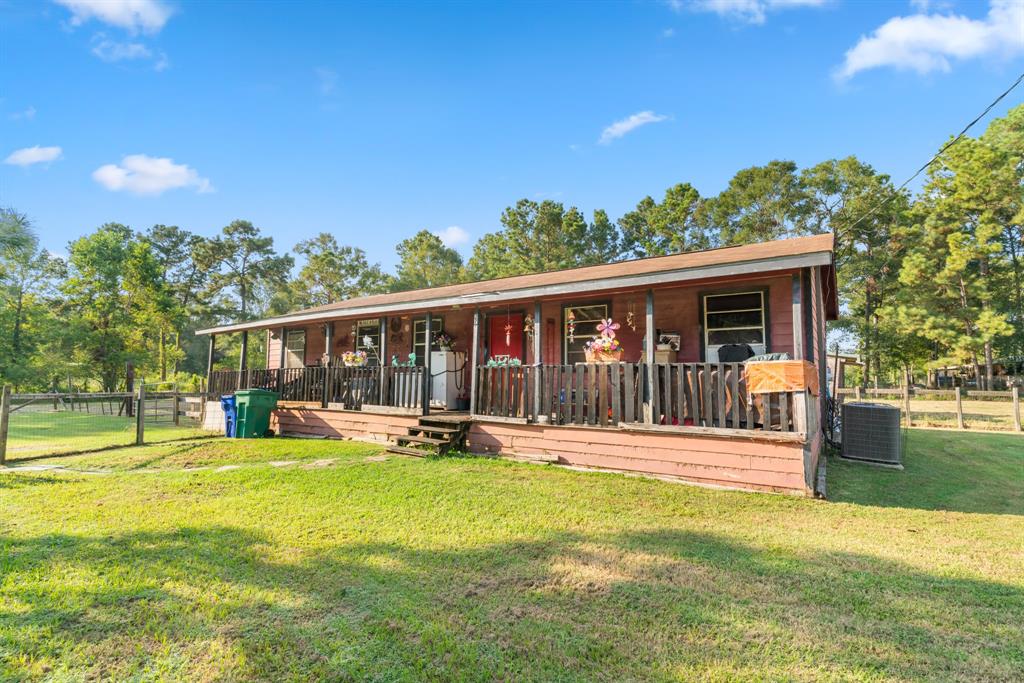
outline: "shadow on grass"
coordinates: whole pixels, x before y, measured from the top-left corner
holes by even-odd
[[[1024,436],[1013,434],[987,434],[915,429],[903,431],[904,440],[903,471],[830,457],[828,461],[828,498],[834,501],[878,506],[993,514],[1024,515]]]
[[[534,540],[452,550],[379,543],[337,545],[315,552],[280,546],[262,534],[230,528],[184,528],[174,531],[91,537],[55,534],[29,539],[0,538],[6,605],[0,613],[0,677],[27,678],[40,666],[69,671],[74,677],[131,678],[157,669],[170,678],[341,680],[386,679],[485,680],[651,680],[687,678],[859,678],[1019,680],[1024,672],[1024,589],[982,580],[922,573],[907,566],[869,556],[846,553],[808,555],[756,548],[710,534],[653,529],[613,535],[560,533]]]

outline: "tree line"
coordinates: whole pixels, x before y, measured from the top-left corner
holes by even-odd
[[[853,156],[802,168],[783,159],[738,171],[721,193],[706,197],[688,183],[675,184],[658,197],[646,196],[616,221],[600,208],[589,214],[559,202],[522,199],[503,211],[498,229],[479,238],[467,260],[426,229],[397,244],[398,264],[393,273],[370,261],[362,247],[339,243],[335,235],[323,231],[284,253],[250,221],[235,220],[214,237],[203,237],[178,226],[156,225],[142,231],[111,222],[69,243],[65,258],[44,251],[30,218],[14,209],[0,209],[0,378],[22,391],[68,386],[114,391],[123,385],[127,363],[148,379],[193,381],[205,372],[206,348],[192,331],[226,321],[252,319],[365,295],[829,232],[837,236],[837,271],[844,347],[858,351],[866,361],[863,383],[898,372],[910,375],[949,365],[971,365],[981,385],[990,385],[995,363],[1024,359],[1024,108],[1022,104],[991,123],[982,135],[962,138],[938,155],[917,194],[896,187],[891,178]],[[237,361],[237,341],[229,339],[218,351],[218,362],[228,367]],[[259,364],[263,341],[258,334],[250,342],[250,357]]]

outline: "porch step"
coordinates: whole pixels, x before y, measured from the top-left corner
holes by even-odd
[[[410,442],[433,445],[436,446],[451,445],[449,439],[440,439],[419,435],[411,434],[407,436],[396,437],[396,440],[399,445],[404,445],[404,442]]]
[[[469,421],[456,422],[427,417],[423,417],[418,420],[418,425],[407,428],[407,435],[393,437],[392,442],[388,447],[387,451],[420,457],[438,454],[444,454],[451,450],[463,447]]]
[[[430,451],[409,447],[402,446],[391,444],[386,449],[387,452],[397,453],[417,457],[426,457],[434,453]]]

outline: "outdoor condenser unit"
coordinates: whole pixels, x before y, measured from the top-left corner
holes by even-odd
[[[842,457],[880,463],[897,465],[901,465],[901,412],[899,408],[883,404],[859,402],[841,404]]]

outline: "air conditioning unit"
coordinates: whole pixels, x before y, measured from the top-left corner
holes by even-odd
[[[841,404],[841,425],[842,457],[892,465],[901,465],[901,412],[899,408],[888,405],[863,402],[853,402]]]

